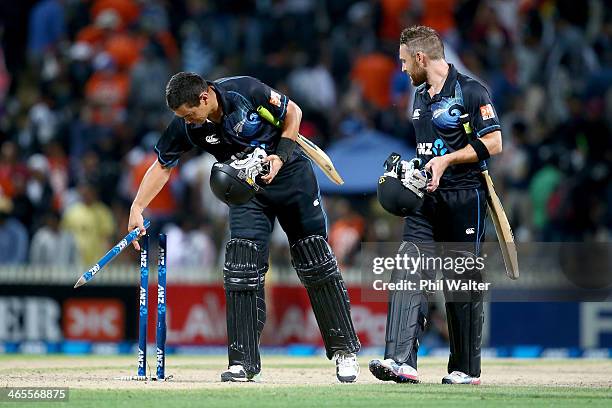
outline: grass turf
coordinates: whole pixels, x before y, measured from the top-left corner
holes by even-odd
[[[299,386],[272,388],[258,388],[254,385],[236,384],[235,388],[227,389],[171,390],[96,390],[76,389],[70,390],[69,402],[52,404],[55,407],[132,407],[136,406],[149,407],[305,407],[373,407],[396,406],[441,407],[485,406],[490,407],[609,407],[612,396],[610,389],[599,388],[547,387],[518,387],[496,386],[464,387],[438,385],[434,384],[407,385],[381,384],[360,385]],[[35,406],[27,403],[1,403],[2,408],[12,406],[18,407]]]
[[[526,386],[514,386],[486,384],[486,375],[484,386],[453,386],[428,383],[415,385],[409,384],[377,383],[298,385],[268,383],[263,386],[256,384],[208,384],[197,381],[193,383],[193,389],[156,388],[153,384],[139,388],[123,389],[113,388],[113,381],[99,383],[92,388],[70,388],[68,403],[51,403],[52,407],[208,407],[314,407],[357,407],[380,408],[391,406],[414,407],[457,407],[474,406],[499,407],[612,407],[612,387]],[[0,387],[15,383],[17,377],[34,373],[33,378],[47,378],[55,372],[62,377],[71,374],[78,378],[86,378],[90,375],[103,377],[110,373],[117,373],[120,367],[134,367],[134,356],[84,356],[70,357],[62,356],[0,355]],[[487,360],[484,364],[489,369],[516,366],[528,373],[551,365],[547,372],[558,371],[559,363],[567,371],[556,375],[570,375],[580,381],[580,375],[572,374],[572,367],[579,367],[588,371],[594,370],[606,376],[611,365],[607,360]],[[300,383],[300,373],[307,373],[324,366],[326,375],[332,380],[330,363],[323,358],[301,359],[278,357],[263,357],[267,368],[285,370]],[[225,362],[224,356],[171,356],[170,372],[182,370],[213,370],[216,382],[217,371]],[[425,369],[432,366],[436,372],[444,372],[445,360],[424,358],[421,365]],[[42,405],[24,402],[12,403],[0,402],[0,408],[36,406]],[[369,375],[364,356],[362,366],[362,375],[365,381]]]

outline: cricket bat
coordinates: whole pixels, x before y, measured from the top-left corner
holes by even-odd
[[[507,276],[511,279],[515,280],[519,278],[519,274],[518,257],[514,241],[514,237],[509,222],[499,198],[495,191],[492,179],[487,170],[485,170],[481,173],[485,181],[487,192],[487,202],[489,207],[492,220],[494,224],[505,266]]]
[[[338,185],[344,184],[344,181],[335,168],[332,161],[326,153],[314,143],[298,133],[297,142],[307,156],[315,162],[327,177],[333,182]],[[269,110],[260,105],[257,109],[258,114],[264,119],[277,127],[281,127],[281,122],[276,118],[272,114]]]
[[[487,192],[487,201],[493,223],[495,227],[496,233],[502,254],[507,276],[511,279],[515,280],[519,278],[518,257],[514,240],[514,236],[510,226],[509,222],[499,198],[495,191],[492,179],[485,166],[481,173],[484,179]],[[473,137],[473,133],[469,120],[469,116],[467,113],[460,116],[460,121],[468,138]]]

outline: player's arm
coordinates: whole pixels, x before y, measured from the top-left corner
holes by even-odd
[[[142,214],[144,210],[163,188],[168,181],[172,172],[172,168],[168,167],[163,167],[160,162],[156,159],[149,168],[145,174],[142,180],[135,198],[130,209],[130,213],[128,225],[128,230],[130,231],[137,227],[145,234],[144,221]],[[140,250],[138,242],[134,241],[133,243],[136,250]]]
[[[473,163],[481,161],[477,152],[476,149],[483,149],[477,145],[468,144],[463,148],[452,153],[440,157],[446,160],[448,165],[452,165],[466,163]],[[493,156],[502,152],[502,140],[501,131],[497,130],[480,137],[478,140],[483,144],[486,149],[488,156]]]
[[[277,149],[276,154],[269,155],[266,159],[266,161],[270,162],[270,173],[262,178],[263,182],[270,183],[276,175],[286,160],[288,160],[296,146],[298,134],[302,116],[302,112],[298,105],[289,99],[287,104],[287,108],[284,121],[282,123],[282,134]]]
[[[270,184],[282,166],[291,156],[297,144],[297,139],[302,116],[302,112],[298,105],[293,102],[285,95],[258,80],[254,78],[250,78],[249,95],[255,108],[262,107],[269,111],[273,118],[277,119],[282,125],[282,134],[274,154],[269,155],[265,160],[270,163],[270,174],[261,178],[264,182]]]
[[[143,212],[162,189],[169,180],[173,168],[178,165],[178,162],[182,154],[192,149],[194,145],[191,141],[187,132],[184,121],[179,117],[175,117],[165,130],[155,147],[155,151],[158,157],[151,165],[145,174],[140,184],[135,198],[131,206],[128,224],[128,232],[137,227],[143,232],[142,234],[146,233],[144,226]],[[134,241],[133,245],[138,251],[140,248],[138,242]]]

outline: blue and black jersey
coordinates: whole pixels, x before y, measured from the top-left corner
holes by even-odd
[[[457,72],[453,65],[449,63],[449,72],[441,91],[432,98],[428,93],[429,85],[425,83],[416,89],[413,107],[413,124],[415,128],[417,147],[417,156],[425,163],[433,157],[447,154],[465,147],[468,143],[468,138],[459,117],[465,113],[469,114],[469,121],[474,133],[478,137],[500,129],[500,124],[489,94],[485,87],[477,81],[467,76]],[[481,168],[479,163],[471,163],[450,166],[446,169],[440,181],[439,189],[469,189],[481,186],[482,182],[480,176]]]
[[[201,125],[188,124],[181,118],[175,116],[162,135],[155,148],[160,163],[166,167],[176,166],[181,155],[194,147],[198,147],[211,154],[219,161],[226,161],[234,154],[242,151],[249,146],[260,146],[269,154],[274,153],[283,131],[261,118],[256,111],[259,106],[263,106],[281,121],[285,120],[289,98],[253,77],[245,76],[234,77],[224,78],[209,82],[216,95],[223,112],[222,122],[218,124],[208,121]]]

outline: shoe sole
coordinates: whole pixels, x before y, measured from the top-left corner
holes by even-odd
[[[221,376],[221,381],[224,382],[246,382],[249,380],[248,379],[244,377],[238,378],[240,377],[235,377],[230,373],[222,373]]]
[[[481,381],[479,380],[472,380],[471,382],[467,383],[456,383],[449,379],[443,378],[442,380],[442,384],[459,385],[480,385]]]
[[[344,383],[351,383],[356,382],[357,379],[360,374],[360,368],[361,367],[357,366],[357,371],[356,375],[352,376],[345,376],[343,377],[338,375],[337,371],[336,374],[336,375],[339,382]]]
[[[372,374],[378,379],[382,381],[393,381],[397,383],[411,383],[415,384],[420,383],[418,379],[411,376],[403,375],[399,375],[395,373],[389,368],[379,363],[371,362],[369,365],[369,369]]]

